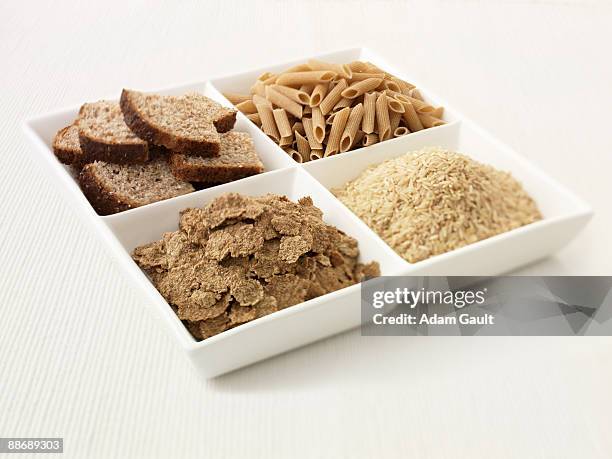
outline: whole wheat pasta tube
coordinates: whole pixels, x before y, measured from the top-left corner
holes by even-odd
[[[379,78],[369,78],[362,81],[357,82],[353,84],[341,92],[342,97],[352,99],[373,90],[378,87],[383,80]]]
[[[444,121],[430,115],[431,114],[425,113],[418,113],[419,118],[421,122],[425,128],[429,128],[439,126],[445,124],[445,122]]]
[[[408,90],[405,94],[411,97],[419,100],[424,101],[424,100],[420,92],[416,87],[412,87],[412,88]]]
[[[399,137],[407,134],[410,133],[410,132],[408,128],[404,126],[399,126],[401,127],[397,127],[393,132],[393,136],[395,137]]]
[[[305,161],[310,161],[310,156],[311,150],[310,145],[308,141],[305,137],[298,133],[296,133],[296,142],[297,150]]]
[[[305,133],[309,143],[312,150],[322,149],[322,142],[317,141],[313,133],[313,128],[312,119],[308,118],[303,118],[302,121],[304,127]]]
[[[436,107],[433,111],[429,112],[429,115],[436,118],[441,119],[442,119],[444,108],[440,106],[441,107]]]
[[[362,122],[362,130],[367,134],[373,133],[375,127],[376,101],[378,97],[378,93],[366,93],[364,96],[364,114]]]
[[[312,113],[312,107],[311,107],[308,105],[303,107],[303,116],[304,116],[308,115]]]
[[[325,118],[321,112],[320,107],[312,107],[312,121],[313,133],[315,138],[318,142],[322,142],[324,140],[326,128],[325,122]]]
[[[274,105],[285,110],[293,115],[298,118],[302,118],[302,106],[298,103],[292,100],[269,86],[266,86],[265,90],[266,98]]]
[[[390,126],[390,130],[391,136],[393,136],[395,131],[399,126],[401,120],[402,114],[397,112],[391,111],[389,113]]]
[[[325,121],[326,125],[327,125],[331,126],[335,117],[335,116],[337,112],[335,112],[326,117]]]
[[[273,139],[278,143],[281,138],[275,122],[272,109],[270,106],[263,104],[257,104],[256,107],[261,120],[263,132]]]
[[[376,101],[376,118],[378,134],[380,141],[386,140],[391,137],[390,126],[389,111],[387,99],[388,97],[385,93],[381,93],[378,97]]]
[[[419,131],[424,128],[422,123],[416,111],[410,101],[403,101],[403,106],[404,104],[405,112],[401,115],[405,123],[412,133],[413,132]]]
[[[303,63],[302,64],[298,64],[287,69],[282,73],[287,73],[300,72],[309,71],[310,69],[307,64]]]
[[[295,150],[292,148],[286,148],[285,151],[289,156],[297,162],[300,163],[304,162],[303,161],[303,159],[299,152]]]
[[[334,106],[332,110],[333,112],[341,110],[343,108],[347,107],[351,107],[353,102],[353,99],[343,98],[341,98]]]
[[[347,88],[347,83],[345,79],[341,79],[337,83],[320,103],[319,106],[323,115],[327,115],[331,110],[334,106],[342,97],[341,93]]]
[[[392,97],[387,96],[388,106],[390,111],[399,113],[400,114],[404,112],[405,110],[404,106],[403,106],[402,102]]]
[[[296,121],[292,126],[292,131],[294,132],[298,132],[303,135],[305,135],[304,127],[301,121]]]
[[[354,137],[353,144],[350,149],[354,149],[362,145],[362,140],[366,134],[361,130],[358,130]]]
[[[303,84],[314,84],[322,82],[328,82],[332,80],[336,77],[337,73],[330,71],[303,71],[299,72],[291,72],[289,73],[285,72],[278,76],[276,83],[280,85],[291,86],[295,86],[299,87]]]
[[[378,143],[379,139],[377,134],[373,133],[369,133],[371,134],[365,134],[365,135],[362,140],[362,145],[365,147],[370,146],[376,143]]]
[[[259,113],[253,113],[255,114],[251,114],[247,115],[247,118],[259,127],[261,127],[261,119]]]
[[[325,97],[327,95],[329,87],[329,83],[319,83],[313,87],[310,97],[310,107],[318,106]]]
[[[305,92],[310,96],[314,88],[314,85],[312,84],[304,84],[299,87],[299,89],[300,91]]]
[[[354,72],[350,80],[351,84],[357,82],[365,80],[371,78],[378,78],[383,79],[385,75],[383,74],[385,73],[359,73],[361,72],[356,73]]]
[[[364,112],[363,104],[360,103],[351,109],[348,119],[340,140],[340,152],[344,152],[349,151],[354,142],[354,138],[361,124],[362,119]],[[336,118],[339,116],[337,114]]]
[[[270,87],[288,97],[294,101],[303,105],[306,105],[310,103],[310,98],[309,94],[303,91],[293,88],[285,86],[277,85],[275,84]]]
[[[278,75],[276,75],[272,74],[270,77],[264,80],[263,81],[264,85],[268,86],[269,85],[275,84],[278,77]]]
[[[320,149],[312,149],[310,155],[310,160],[314,160],[321,159],[323,156],[323,151]]]
[[[291,136],[281,137],[280,141],[278,143],[279,146],[284,147],[288,147],[293,145],[294,139],[292,134]]]
[[[383,83],[384,87],[394,92],[401,92],[401,89],[398,83],[392,80],[385,80]]]
[[[275,74],[271,72],[267,71],[258,76],[257,79],[258,81],[262,81],[262,82],[270,78],[271,77],[275,76]]]
[[[250,95],[246,95],[235,93],[229,92],[225,92],[227,93],[222,93],[224,97],[234,105],[236,105],[242,102],[246,101],[251,100],[252,96]]]
[[[340,111],[335,114],[334,119],[330,132],[328,141],[326,146],[324,155],[325,157],[333,155],[337,153],[339,149],[339,145],[340,139],[345,128],[351,111],[351,109],[347,107]]]
[[[288,137],[292,139],[293,135],[293,132],[291,128],[287,114],[285,110],[281,108],[273,110],[273,114],[277,128],[282,139],[283,138]]]
[[[367,63],[360,61],[353,61],[348,64],[348,65],[350,69],[354,72],[360,72],[362,73],[367,71],[368,67]]]
[[[253,102],[255,105],[256,106],[261,104],[269,106],[271,108],[272,108],[272,104],[269,100],[262,96],[256,94],[254,95],[253,96]]]
[[[341,78],[351,78],[352,74],[352,70],[350,68],[347,64],[339,64],[329,63],[321,61],[314,59],[310,59],[307,63],[308,67],[312,70],[328,70],[336,72]]]
[[[257,80],[250,89],[251,94],[256,94],[262,97],[265,97],[265,87],[266,87],[262,81],[258,80]]]
[[[417,112],[421,113],[425,113],[434,111],[435,107],[421,100],[403,94],[396,97],[399,101],[407,101],[411,103]]]
[[[256,113],[257,111],[256,107],[252,100],[250,99],[239,103],[235,105],[237,109],[246,115]]]

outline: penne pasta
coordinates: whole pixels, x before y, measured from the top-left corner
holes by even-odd
[[[309,143],[312,150],[318,149],[322,149],[322,143],[316,140],[313,133],[313,126],[311,118],[303,118],[302,121],[304,127],[305,133]]]
[[[409,130],[407,127],[403,126],[399,127],[397,127],[393,132],[393,136],[395,137],[399,137],[407,134],[411,132]]]
[[[327,94],[329,87],[329,83],[317,83],[314,87],[311,93],[310,98],[310,106],[313,107],[318,106]]]
[[[259,127],[261,127],[261,119],[259,113],[253,113],[255,114],[251,114],[247,115],[247,118]]]
[[[310,160],[310,156],[311,150],[310,145],[308,141],[305,137],[298,133],[296,135],[296,142],[297,150],[300,154],[305,163]]]
[[[299,64],[289,68],[290,69],[286,69],[283,73],[287,73],[300,72],[309,71],[310,69],[307,64],[303,63],[305,64]]]
[[[349,150],[353,144],[355,136],[361,124],[362,119],[364,112],[363,104],[360,103],[351,109],[348,119],[340,140],[340,147],[339,145],[340,152],[345,152]],[[339,114],[335,116],[338,118]]]
[[[319,106],[323,115],[327,115],[332,109],[335,105],[342,97],[341,93],[347,88],[347,83],[345,79],[343,79],[338,81],[336,85],[334,86],[320,103]]]
[[[264,97],[254,94],[252,100],[255,105],[256,106],[261,104],[269,106],[271,108],[272,108],[272,104],[269,100]]]
[[[382,141],[386,140],[391,137],[390,127],[389,110],[387,99],[388,97],[385,93],[381,93],[378,97],[376,101],[376,121],[379,139]]]
[[[410,101],[407,100],[402,102],[406,111],[402,115],[403,120],[411,132],[416,132],[422,130],[424,127],[416,111]]]
[[[337,104],[333,107],[332,112],[340,111],[339,110],[346,107],[351,107],[352,103],[353,103],[353,99],[343,98],[342,98],[336,103]]]
[[[280,85],[291,86],[300,86],[303,84],[314,84],[324,82],[328,82],[334,79],[336,72],[328,71],[302,71],[300,72],[287,72],[283,73],[277,78],[276,83]]]
[[[265,86],[263,82],[259,80],[257,80],[253,86],[250,89],[251,94],[256,94],[262,97],[265,97]]]
[[[400,93],[401,89],[397,82],[396,82],[392,80],[386,80],[382,83],[386,90],[387,89],[391,91]]]
[[[431,114],[425,113],[418,113],[419,118],[422,124],[425,128],[429,128],[439,126],[445,124],[445,122],[444,121],[430,115]]]
[[[303,159],[299,152],[295,150],[292,148],[286,148],[285,151],[292,159],[299,163],[303,163]]]
[[[285,109],[289,113],[290,113],[298,118],[302,118],[302,106],[298,103],[292,100],[283,94],[282,94],[270,86],[265,86],[265,93],[266,97],[271,103],[277,107]]]
[[[280,141],[279,141],[278,145],[282,147],[285,147],[293,145],[294,141],[293,139],[293,135],[285,137],[281,137]]]
[[[312,107],[312,119],[313,133],[315,138],[318,142],[322,142],[325,136],[326,126],[324,117],[319,107]]]
[[[362,81],[357,82],[353,84],[341,92],[342,97],[352,99],[373,90],[378,87],[383,80],[380,78],[369,78]]]
[[[280,137],[273,114],[272,108],[265,104],[257,104],[256,107],[261,120],[262,129],[264,133],[273,139],[278,143],[280,141]]]
[[[390,126],[390,130],[391,136],[393,136],[395,131],[399,126],[402,116],[402,114],[397,112],[391,111],[389,113]]]
[[[373,133],[375,128],[376,101],[378,97],[377,93],[366,93],[364,96],[364,115],[362,121],[362,130],[367,134]]]
[[[307,64],[311,70],[328,70],[333,71],[338,74],[342,78],[351,78],[352,74],[352,70],[350,68],[347,64],[338,64],[328,63],[314,59],[310,59]]]
[[[227,92],[222,94],[224,95],[223,96],[230,102],[234,105],[236,105],[242,102],[246,101],[251,100],[252,96],[250,95],[246,95],[235,93]]]
[[[373,133],[369,133],[371,134],[365,134],[362,140],[362,145],[365,147],[370,146],[376,143],[378,143],[379,139],[378,140],[378,135]]]
[[[307,115],[312,113],[312,107],[308,106],[304,106],[306,107],[303,107],[303,115]]]
[[[288,137],[292,142],[293,136],[293,132],[291,128],[287,114],[285,110],[281,108],[273,110],[273,114],[277,128],[282,139]]]
[[[325,149],[324,156],[326,157],[331,156],[338,153],[340,140],[346,126],[351,110],[350,108],[346,107],[335,114],[333,122],[331,128],[328,141]]]
[[[262,82],[270,78],[271,77],[275,76],[275,74],[271,72],[265,72],[258,76],[257,80]]]
[[[371,78],[378,78],[383,79],[385,75],[383,74],[385,73],[353,73],[351,80],[350,78],[351,83],[362,81]]]
[[[310,155],[310,159],[313,160],[321,159],[323,156],[323,151],[320,149],[312,149]]]
[[[353,61],[348,64],[348,66],[354,73],[356,72],[363,73],[367,71],[368,67],[367,63],[360,61]]]
[[[305,135],[304,127],[301,121],[296,121],[292,126],[292,130],[295,134],[295,132],[299,132],[300,134]]]
[[[263,79],[263,84],[267,86],[276,83],[278,76],[272,74],[270,77],[264,80]]]
[[[310,98],[309,94],[301,90],[285,86],[277,85],[275,84],[270,87],[275,90],[288,97],[294,101],[303,105],[306,105],[310,103]]]
[[[241,112],[246,115],[251,114],[253,114],[257,112],[256,106],[255,105],[251,99],[247,100],[239,103],[235,105],[237,109]]]
[[[304,84],[300,86],[299,90],[305,92],[310,96],[314,88],[314,85],[312,84]]]
[[[441,107],[436,107],[433,111],[429,112],[429,115],[436,118],[441,119],[442,119],[444,108],[440,106]]]
[[[353,144],[351,147],[351,149],[357,148],[361,146],[362,139],[364,138],[365,134],[362,130],[358,130],[354,137]]]
[[[412,87],[412,88],[408,90],[407,95],[411,97],[422,101],[424,100],[418,89],[416,87]]]
[[[402,103],[398,100],[394,98],[387,95],[388,99],[388,106],[390,111],[400,113],[398,114],[404,113],[405,109]]]

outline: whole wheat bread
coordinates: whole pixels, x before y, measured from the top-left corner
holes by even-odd
[[[253,142],[249,134],[242,132],[229,132],[221,135],[220,144],[220,153],[218,157],[203,158],[191,155],[172,153],[169,161],[170,167],[174,175],[182,180],[197,182],[204,185],[225,183],[245,177],[263,172],[264,168],[254,148]]]
[[[236,111],[222,106],[216,102],[200,94],[192,93],[179,97],[150,94],[124,89],[121,94],[120,105],[123,112],[125,121],[132,131],[142,139],[153,144],[162,146],[176,152],[206,157],[219,155],[219,132],[226,132],[233,128],[236,116]]]
[[[194,189],[192,185],[176,178],[169,169],[166,157],[160,154],[155,154],[152,160],[144,164],[123,165],[97,161],[84,166],[79,176],[79,181],[83,192],[94,208],[101,215],[108,215],[192,192]]]
[[[79,130],[79,139],[85,162],[101,161],[122,164],[137,164],[146,162],[149,158],[149,151],[148,144],[133,133],[125,123],[118,103],[105,101],[100,101],[93,103],[86,103],[81,107],[77,123]]]
[[[83,153],[80,146],[79,135],[79,129],[76,122],[59,130],[55,135],[52,146],[55,155],[63,164],[72,165],[78,168],[82,167],[83,163]]]

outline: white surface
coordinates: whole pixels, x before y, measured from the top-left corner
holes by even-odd
[[[602,458],[611,457],[612,380],[610,338],[363,338],[353,331],[209,382],[201,381],[165,331],[157,323],[93,236],[78,220],[33,161],[17,125],[25,117],[132,87],[160,87],[256,67],[264,61],[364,44],[380,51],[389,61],[400,56],[409,72],[561,182],[569,185],[598,212],[583,234],[558,256],[520,271],[531,274],[612,274],[609,234],[612,221],[609,201],[612,139],[607,133],[612,67],[601,51],[612,38],[609,26],[612,11],[608,2],[433,2],[423,3],[378,2],[229,2],[209,4],[82,4],[5,2],[0,5],[1,108],[0,143],[2,149],[0,239],[3,260],[0,276],[0,436],[65,436],[65,457],[406,457],[475,457]],[[344,16],[343,28],[333,18]]]
[[[498,275],[555,253],[577,235],[592,216],[592,210],[570,191],[459,113],[457,109],[444,103],[447,124],[342,154],[301,165],[295,162],[243,115],[238,113],[235,130],[249,132],[266,169],[263,174],[101,218],[96,214],[74,179],[72,170],[58,162],[52,150],[53,135],[77,117],[79,106],[37,116],[24,123],[24,130],[32,144],[34,158],[77,213],[99,234],[100,243],[108,247],[110,256],[118,261],[124,273],[162,320],[161,324],[171,332],[204,377],[211,378],[353,328],[361,324],[359,285],[325,295],[246,324],[201,342],[196,343],[168,304],[129,256],[136,247],[158,239],[164,232],[176,230],[180,210],[191,207],[201,207],[223,193],[232,192],[258,196],[268,193],[284,194],[294,201],[308,195],[323,213],[325,220],[358,240],[361,262],[378,261],[382,275]],[[537,203],[543,217],[541,221],[414,264],[406,262],[327,190],[342,185],[370,166],[425,146],[439,146],[450,150],[467,152],[472,158],[509,172],[520,181]],[[424,86],[370,50],[359,48],[312,56],[220,79],[169,88],[163,91],[170,94],[198,91],[224,104],[231,105],[219,91],[248,92],[249,87],[263,72],[278,72],[313,58],[341,64],[357,60],[368,61],[406,81],[416,84],[424,98],[437,106],[441,103]]]

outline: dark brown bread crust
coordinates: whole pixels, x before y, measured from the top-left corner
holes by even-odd
[[[220,147],[218,142],[194,141],[164,132],[149,122],[138,110],[136,106],[131,99],[129,92],[123,89],[120,100],[120,107],[123,113],[125,122],[132,131],[139,137],[149,143],[166,147],[167,149],[205,157],[218,156]],[[222,128],[227,128],[231,123],[231,117],[227,116],[218,121]],[[235,122],[235,113],[232,114]]]
[[[72,126],[67,126],[62,129],[58,131],[54,139],[53,146],[53,151],[56,156],[63,164],[70,165],[74,162],[75,156],[75,151],[72,149],[66,149],[61,147],[58,140],[64,136],[65,134]]]
[[[84,135],[80,131],[79,139],[83,155],[82,163],[84,164],[96,161],[101,161],[119,164],[141,164],[149,161],[149,149],[147,144],[111,144],[94,139]]]
[[[224,133],[232,130],[235,124],[236,120],[236,110],[228,113],[224,116],[214,121],[214,125],[216,129],[219,133]]]
[[[192,165],[183,161],[183,155],[179,154],[171,154],[169,158],[169,165],[172,172],[177,178],[191,182],[197,182],[203,185],[209,185],[225,183],[249,176],[258,174],[263,172],[263,168],[257,165],[233,166],[207,166],[204,168]]]
[[[106,189],[103,183],[99,182],[95,174],[93,164],[87,164],[79,174],[79,182],[82,190],[88,200],[99,215],[108,215],[124,211],[137,206],[134,206],[129,203],[121,201],[112,191]]]

